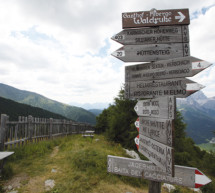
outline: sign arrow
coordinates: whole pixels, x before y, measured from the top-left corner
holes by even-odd
[[[189,10],[187,9],[179,9],[163,10],[159,10],[153,9],[149,11],[132,12],[128,12],[122,13],[122,25],[123,29],[128,28],[138,28],[142,27],[161,26],[180,25],[186,25],[190,24],[189,14]]]
[[[174,119],[175,117],[175,111],[176,107],[175,98],[174,96],[169,96],[167,97],[161,97],[153,99],[145,100],[139,100],[135,106],[134,109],[136,112],[138,116],[161,118],[168,119]]]
[[[174,170],[175,176],[173,177],[170,176],[165,173],[165,171],[161,170],[159,167],[155,166],[152,162],[143,160],[139,160],[128,158],[109,155],[108,154],[107,161],[107,168],[108,172],[115,174],[139,178],[144,178],[150,180],[172,184],[189,187],[192,188],[199,188],[211,182],[211,179],[210,179],[199,170],[196,168],[176,165],[174,166]]]
[[[181,57],[185,57],[190,55],[189,44],[190,43],[172,43],[168,44],[157,44],[137,45],[126,45],[120,48],[111,54],[115,57],[125,62],[149,62],[153,61],[164,60]]]
[[[173,146],[173,139],[174,127],[173,120],[171,119],[163,119],[144,117],[139,117],[135,123],[135,125],[140,134],[155,140],[165,145],[167,145],[171,147]]]
[[[185,98],[190,95],[203,88],[204,88],[204,86],[193,81],[185,78],[177,78],[173,79],[158,80],[144,81],[126,82],[125,85],[125,97],[129,99],[138,99],[145,98],[147,99],[152,98],[156,98],[166,96],[174,96],[180,98]]]
[[[163,170],[168,174],[174,176],[174,162],[173,164],[174,156],[174,149],[168,146],[154,140],[141,134],[139,134],[139,147],[138,151]]]
[[[183,20],[187,17],[181,12],[178,12],[179,16],[175,16],[175,19],[178,20],[178,18],[180,23],[184,21]]]
[[[197,74],[212,65],[212,63],[203,60],[190,56],[186,57],[184,57],[165,60],[148,63],[139,64],[135,65],[125,66],[125,81],[131,81],[150,80],[163,79],[174,78],[191,77]]]
[[[133,29],[126,29],[113,36],[111,39],[115,41],[124,45],[134,45],[153,44],[176,43],[189,42],[189,32],[188,25],[182,25],[178,26],[167,26],[149,27]]]

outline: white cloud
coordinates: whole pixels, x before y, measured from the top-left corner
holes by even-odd
[[[86,103],[105,102],[110,103],[117,94],[124,81],[124,66],[127,65],[109,55],[121,46],[121,45],[109,39],[114,35],[122,30],[121,23],[121,12],[127,12],[149,10],[152,8],[163,9],[189,8],[191,17],[195,13],[195,19],[191,20],[190,30],[191,48],[191,55],[208,61],[215,62],[215,58],[213,52],[213,46],[215,42],[213,21],[215,8],[211,7],[204,15],[201,9],[211,6],[214,2],[211,0],[201,0],[191,1],[183,0],[178,2],[167,0],[162,1],[156,0],[135,0],[131,1],[127,0],[122,1],[118,0],[93,0],[89,1],[79,0],[30,0],[23,0],[17,1],[13,0],[1,1],[0,14],[0,68],[1,82],[18,88],[35,92],[65,103],[75,102],[80,103]],[[206,85],[214,85],[214,67],[197,75],[197,79]],[[215,92],[205,90],[205,93],[215,96]]]

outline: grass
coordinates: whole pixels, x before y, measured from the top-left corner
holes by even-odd
[[[4,186],[12,185],[14,189],[21,193],[99,193],[125,193],[129,192],[136,193],[148,193],[148,181],[146,180],[112,174],[107,172],[107,155],[112,155],[124,157],[128,157],[121,145],[107,141],[102,135],[95,135],[94,139],[88,138],[84,138],[80,135],[74,135],[47,141],[41,141],[36,144],[29,144],[21,148],[14,149],[15,153],[14,155],[10,157],[6,165],[4,177],[1,181],[0,192],[4,192],[1,188]],[[55,180],[55,187],[50,190],[45,190],[45,181],[49,179]],[[178,192],[184,193],[193,192],[186,188],[178,187],[175,193]],[[162,189],[162,192],[169,192],[166,190]],[[54,168],[56,172],[51,172]],[[15,184],[19,184],[16,187]]]
[[[215,144],[209,143],[203,143],[205,144],[200,144],[197,146],[201,148],[200,149],[210,152],[211,151],[215,152]]]
[[[30,144],[18,149],[14,149],[15,153],[9,160],[5,167],[10,166],[11,179],[1,181],[5,185],[12,184],[13,180],[20,177],[20,188],[14,188],[21,193],[26,192],[37,193],[41,192],[50,193],[70,193],[72,192],[77,193],[93,192],[91,193],[101,192],[106,193],[113,192],[147,192],[147,182],[143,180],[115,175],[107,173],[107,155],[127,156],[122,147],[118,144],[116,144],[106,141],[103,136],[97,135],[94,139],[88,138],[84,138],[80,135],[74,135],[50,141],[42,141],[37,144]],[[52,190],[46,191],[44,187],[44,182],[49,179],[55,180],[55,186]],[[53,168],[58,172],[51,173]]]

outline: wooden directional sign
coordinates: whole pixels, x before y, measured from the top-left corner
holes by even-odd
[[[174,152],[173,148],[158,142],[141,134],[139,134],[139,147],[138,151],[145,156],[156,165],[166,172],[168,174],[174,176],[174,166],[173,162],[174,156]]]
[[[125,98],[131,99],[152,98],[156,98],[164,96],[175,96],[180,98],[184,98],[190,95],[203,88],[205,87],[195,82],[185,78],[176,78],[174,79],[145,81],[127,82],[125,84]]]
[[[122,13],[122,25],[123,29],[126,28],[135,28],[151,26],[171,25],[183,25],[190,24],[189,14],[189,10],[187,9],[179,9],[163,10],[159,10],[153,9],[149,11],[134,12],[130,12]]]
[[[183,25],[179,26],[165,26],[153,27],[149,27],[134,29],[128,29],[124,30],[117,34],[112,37],[111,39],[116,41],[124,45],[136,45],[141,44],[141,45],[146,44],[150,44],[171,43],[179,43],[184,42],[188,43],[189,41],[189,30],[187,25]]]
[[[161,79],[176,78],[187,77],[191,77],[193,76],[212,65],[212,63],[196,58],[189,56],[190,57],[173,58],[175,59],[164,60],[151,63],[146,63],[135,65],[126,66],[125,69],[125,81],[129,81],[150,80]]]
[[[161,97],[153,99],[146,100],[142,100],[138,101],[134,108],[138,116],[144,116],[160,118],[169,119],[174,119],[175,117],[176,104],[175,103],[175,97],[173,96],[168,96],[166,97]]]
[[[135,123],[135,125],[139,131],[139,134],[141,134],[145,136],[155,140],[165,145],[167,145],[171,147],[173,146],[173,142],[174,136],[173,138],[174,129],[173,120],[171,119],[163,119],[144,117],[139,117]]]
[[[158,167],[153,164],[152,162],[143,160],[139,160],[128,158],[114,156],[108,155],[107,160],[107,171],[111,173],[126,176],[140,178],[144,177],[143,178],[154,181],[162,182],[184,186],[192,188],[199,188],[211,182],[211,180],[200,171],[197,168],[181,166],[175,165],[175,170],[174,171],[175,175],[176,176],[172,177],[168,175]]]
[[[121,60],[125,62],[148,62],[161,60],[165,60],[173,58],[189,56],[190,55],[189,44],[190,43],[172,43],[168,44],[158,44],[138,45],[126,45],[113,52],[112,55]]]

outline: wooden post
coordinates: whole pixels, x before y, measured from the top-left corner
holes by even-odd
[[[149,181],[149,191],[147,192],[152,193],[161,193],[161,182],[151,181]]]
[[[33,120],[33,118],[30,114],[28,117],[28,127],[29,137],[28,135],[30,142],[32,142],[33,126],[32,124]]]
[[[53,118],[50,118],[49,121],[50,121],[49,134],[49,138],[52,139],[52,135],[53,125]]]
[[[0,135],[0,151],[3,151],[4,149],[5,135],[6,127],[7,115],[5,114],[1,114],[1,120]]]

